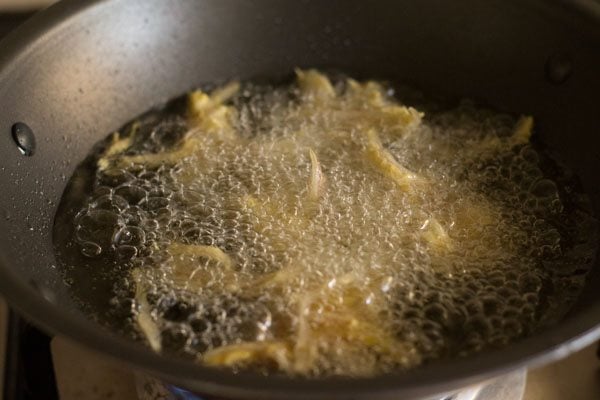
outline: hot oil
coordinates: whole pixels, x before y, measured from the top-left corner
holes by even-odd
[[[103,171],[97,166],[111,140],[101,142],[73,176],[56,219],[54,243],[76,297],[99,321],[149,343],[158,351],[175,353],[209,364],[301,374],[362,376],[410,368],[441,358],[455,357],[507,345],[559,320],[576,300],[595,255],[596,223],[574,177],[532,143],[510,141],[518,123],[515,117],[477,107],[471,103],[425,115],[421,122],[398,127],[398,120],[390,121],[380,109],[398,103],[384,87],[364,85],[360,91],[341,78],[329,96],[304,92],[295,84],[275,87],[248,83],[228,102],[230,128],[236,135],[200,133],[185,116],[184,100],[175,101],[166,109],[148,113],[121,131],[133,139],[120,158],[174,151],[191,137],[200,142],[189,154],[162,162],[141,161],[120,163],[114,156]],[[412,177],[395,177],[380,152],[385,152]],[[147,313],[152,329],[140,327],[140,313]],[[367,131],[375,132],[382,147],[375,147]],[[154,328],[160,332],[154,342],[150,337]]]

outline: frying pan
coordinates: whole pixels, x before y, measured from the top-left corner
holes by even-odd
[[[489,0],[419,1],[375,0],[289,1],[267,0],[138,0],[88,1],[72,0],[59,3],[33,18],[3,43],[0,50],[0,230],[0,291],[13,307],[49,333],[63,335],[108,356],[167,381],[212,396],[246,399],[396,399],[429,398],[526,366],[534,366],[566,356],[600,337],[600,266],[594,269],[578,302],[561,323],[499,351],[492,351],[462,359],[436,363],[412,372],[360,379],[338,378],[316,379],[269,377],[210,369],[154,352],[111,333],[86,316],[74,302],[55,259],[52,244],[53,218],[67,179],[95,142],[147,109],[203,83],[233,78],[274,77],[289,73],[295,66],[336,68],[352,75],[410,83],[428,93],[477,99],[502,110],[534,115],[541,140],[578,174],[597,214],[600,210],[600,24],[599,3]],[[18,121],[28,124],[32,134],[10,131]]]

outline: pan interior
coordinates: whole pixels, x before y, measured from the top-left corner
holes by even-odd
[[[274,84],[230,83],[207,94],[198,90],[136,119],[96,145],[68,183],[55,220],[54,237],[57,258],[80,307],[106,325],[149,344],[153,349],[212,364],[315,376],[332,375],[369,376],[503,347],[557,323],[578,298],[594,260],[597,230],[589,202],[574,174],[547,155],[535,136],[530,140],[534,120],[487,110],[468,101],[443,103],[400,85],[356,81],[341,74],[327,76],[314,70],[297,71],[297,83]]]

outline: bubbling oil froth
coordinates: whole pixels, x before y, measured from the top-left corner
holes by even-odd
[[[140,273],[116,284],[114,305],[130,301],[137,287],[143,287],[143,300],[158,331],[156,347],[207,362],[202,356],[236,344],[238,353],[249,343],[263,344],[246,363],[230,363],[216,355],[221,364],[314,375],[335,374],[361,376],[414,367],[428,361],[506,345],[562,317],[580,291],[593,254],[594,220],[584,208],[585,197],[574,194],[566,200],[563,181],[543,170],[545,156],[529,144],[503,145],[514,132],[515,118],[481,109],[466,101],[452,110],[428,114],[421,123],[404,125],[401,133],[395,125],[368,115],[376,106],[367,97],[351,96],[347,81],[338,83],[333,99],[306,98],[297,86],[276,87],[246,84],[232,102],[236,141],[202,137],[194,152],[171,163],[114,165],[96,172],[94,191],[75,219],[75,239],[83,257],[110,259]],[[175,117],[145,125],[146,134],[129,148],[124,156],[167,151],[190,129],[186,119]],[[407,191],[386,173],[389,164],[368,149],[380,149],[364,138],[368,129],[375,129],[384,151],[416,177]],[[397,101],[380,90],[382,104],[397,105]],[[135,316],[143,305],[137,297],[131,308]]]

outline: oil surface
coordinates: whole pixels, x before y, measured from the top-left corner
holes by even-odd
[[[561,319],[580,293],[595,255],[596,224],[573,176],[528,141],[532,121],[484,109],[465,101],[453,108],[432,107],[426,115],[400,104],[386,85],[340,78],[333,83],[315,71],[299,71],[296,83],[276,86],[254,84],[230,85],[209,95],[198,91],[183,99],[176,100],[163,109],[147,113],[101,143],[77,169],[66,191],[55,223],[55,248],[75,297],[90,314],[113,329],[147,342],[155,351],[175,353],[210,365],[314,376],[331,375],[367,376],[394,370],[412,368],[437,359],[462,356],[486,349],[502,347]]]

